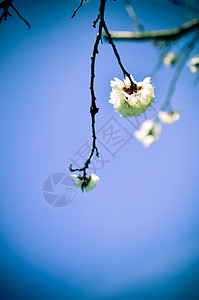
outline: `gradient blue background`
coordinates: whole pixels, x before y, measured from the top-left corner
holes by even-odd
[[[97,17],[99,1],[93,0],[88,2],[78,13],[75,19],[70,18],[79,1],[29,1],[15,0],[15,5],[33,26],[30,32],[26,27],[15,15],[0,26],[0,84],[1,180],[0,215],[1,263],[0,300],[29,299],[47,299],[51,300],[72,299],[149,299],[194,300],[199,299],[199,223],[198,212],[199,208],[198,165],[199,142],[198,137],[198,88],[193,88],[192,83],[194,76],[186,66],[178,84],[172,102],[174,108],[181,108],[182,114],[180,121],[172,126],[164,126],[160,140],[150,148],[144,149],[138,141],[132,139],[114,158],[106,156],[110,160],[99,173],[101,181],[93,191],[83,194],[79,190],[75,199],[70,205],[60,208],[51,207],[42,196],[42,184],[48,176],[57,172],[68,172],[69,159],[86,140],[90,139],[89,91],[90,59],[96,32],[91,23]],[[97,128],[101,127],[112,115],[125,126],[129,125],[117,115],[109,103],[110,81],[114,77],[122,78],[122,74],[113,55],[111,47],[104,42],[97,58],[95,83],[97,100],[100,112],[97,116]],[[149,43],[135,43],[119,42],[117,46],[125,67],[139,81],[144,79],[150,72],[157,60],[157,50]],[[180,9],[172,5],[144,1],[135,1],[134,9],[147,29],[171,28],[180,24],[186,20]],[[106,16],[107,24],[110,30],[131,30],[131,23],[121,1],[107,1]],[[173,71],[165,67],[153,80],[156,97],[155,107],[159,108],[164,99]],[[199,52],[199,46],[194,49],[193,54]]]

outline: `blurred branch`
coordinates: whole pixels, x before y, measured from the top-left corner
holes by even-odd
[[[122,41],[120,40],[137,41],[160,40],[176,40],[189,33],[193,31],[194,30],[199,29],[199,19],[195,18],[190,21],[187,22],[178,27],[171,29],[164,30],[144,31],[140,32],[122,31],[110,31],[111,36],[113,40]],[[104,34],[104,38],[108,41],[108,38],[107,34]]]
[[[129,0],[122,0],[124,4],[124,6],[127,12],[135,27],[140,31],[144,31],[144,27],[139,19],[136,14],[131,4],[131,1]]]
[[[190,1],[187,1],[187,4],[186,1],[174,0],[167,0],[170,2],[175,5],[179,6],[188,10],[195,11],[193,12],[198,12],[199,8],[198,6],[191,5]],[[197,0],[195,4],[197,5]]]
[[[194,35],[193,39],[189,42],[185,49],[182,50],[183,54],[181,59],[178,64],[172,79],[164,102],[162,105],[160,110],[164,110],[170,105],[171,99],[173,94],[178,80],[184,66],[190,54],[197,42],[199,38],[199,30],[196,35]]]

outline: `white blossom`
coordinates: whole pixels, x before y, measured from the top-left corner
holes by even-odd
[[[178,58],[178,57],[175,53],[171,52],[169,52],[164,56],[163,60],[164,64],[168,66],[172,66],[177,62]]]
[[[100,180],[98,176],[97,175],[93,173],[94,174],[92,174],[87,178],[86,179],[87,185],[86,183],[85,189],[88,193],[88,191],[93,189]],[[81,188],[83,180],[83,177],[79,177],[76,175],[70,175],[72,179],[74,179],[75,182],[73,183],[78,187],[76,188]]]
[[[158,114],[159,119],[164,123],[168,124],[172,124],[179,120],[180,116],[180,112],[176,110],[177,111],[164,112],[166,111],[160,111]]]
[[[154,87],[150,84],[151,78],[147,77],[141,82],[136,82],[131,75],[132,80],[137,86],[137,91],[131,92],[131,84],[129,79],[127,76],[124,80],[124,82],[117,78],[114,78],[115,81],[111,80],[111,84],[112,90],[110,94],[110,98],[109,103],[113,104],[115,111],[119,113],[120,116],[124,118],[127,117],[137,116],[145,112],[147,108],[149,108],[154,100],[155,95],[154,94]]]
[[[74,184],[78,187],[76,188],[81,188],[82,182],[82,181],[77,175],[73,174],[69,176],[75,181]]]
[[[93,189],[100,180],[98,176],[97,175],[93,173],[93,174],[90,175],[88,179],[88,183],[86,187],[85,188],[86,191],[88,192],[88,191]]]
[[[195,55],[193,58],[192,57],[188,63],[188,66],[190,69],[192,73],[199,73],[199,55]]]
[[[144,147],[148,147],[153,143],[158,140],[159,136],[161,132],[161,125],[151,120],[145,120],[147,121],[143,122],[139,130],[136,130],[134,133],[135,138],[139,140],[142,144]]]

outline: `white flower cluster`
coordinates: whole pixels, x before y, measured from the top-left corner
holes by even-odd
[[[115,111],[119,113],[120,116],[124,118],[129,117],[137,116],[145,112],[147,108],[149,108],[154,100],[155,95],[154,94],[154,87],[150,84],[151,78],[147,77],[141,82],[136,82],[131,75],[132,80],[137,86],[137,90],[132,92],[130,79],[126,77],[124,80],[124,82],[117,78],[114,78],[111,82],[112,91],[111,91],[109,103],[113,104]]]
[[[88,179],[87,177],[87,186],[86,184],[85,189],[87,192],[93,189],[100,180],[98,176],[94,173],[90,175]],[[75,181],[74,184],[78,187],[76,188],[80,188],[82,187],[83,177],[79,177],[76,175],[70,175],[72,179],[76,180]]]
[[[143,122],[139,130],[136,130],[134,134],[135,138],[136,138],[141,142],[144,147],[148,147],[156,141],[157,141],[161,132],[161,125],[160,125],[155,122],[151,120],[145,120],[147,121]]]
[[[148,121],[143,122],[140,128],[134,132],[134,137],[140,141],[144,147],[148,147],[156,141],[157,141],[162,130],[162,126],[156,122],[151,120],[146,120]],[[179,110],[175,111],[172,111],[168,112],[160,111],[158,114],[159,119],[164,123],[167,124],[172,124],[179,120],[180,116],[180,114]]]
[[[175,53],[171,52],[169,52],[164,56],[163,60],[164,64],[168,66],[172,66],[178,61],[178,57]]]
[[[167,124],[172,124],[179,120],[180,116],[180,111],[178,110],[176,111],[169,111],[171,112],[160,111],[158,114],[159,119],[164,123]]]
[[[188,63],[188,65],[192,73],[199,73],[199,55],[195,55]]]

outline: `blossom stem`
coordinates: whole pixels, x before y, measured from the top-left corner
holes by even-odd
[[[113,50],[114,53],[117,59],[119,65],[122,70],[122,71],[124,75],[124,78],[126,75],[129,79],[130,80],[132,93],[135,91],[136,93],[137,91],[137,86],[133,81],[130,75],[123,66],[122,61],[121,63],[121,59],[114,43],[113,42],[111,35],[104,21],[103,23],[103,27],[105,31],[109,44],[112,46]]]

